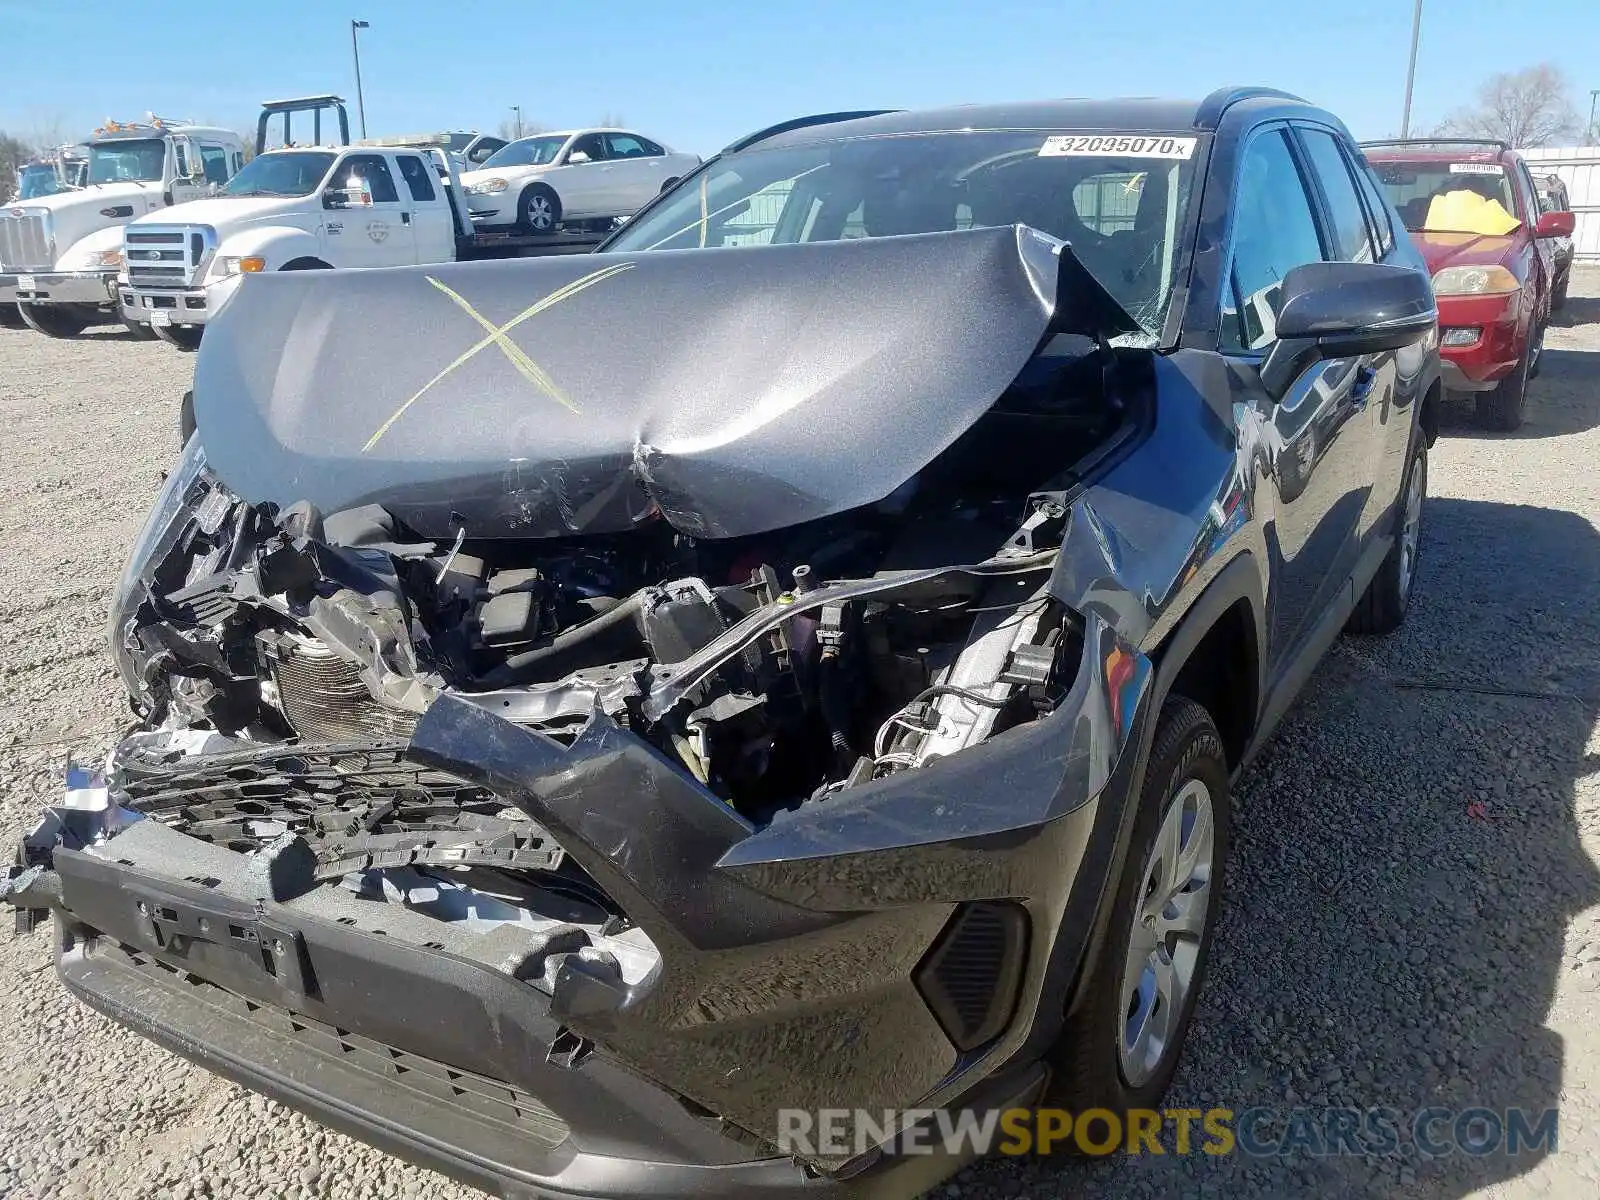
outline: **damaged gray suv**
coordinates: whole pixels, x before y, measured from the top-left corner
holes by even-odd
[[[593,256],[247,278],[199,352],[192,436],[114,592],[110,646],[141,724],[27,836],[6,889],[25,927],[50,912],[61,980],[88,1003],[169,1048],[380,1146],[506,1196],[906,1194],[910,1162],[889,1143],[797,1146],[784,1140],[779,1110],[969,1110],[1036,1101],[1122,1110],[1156,1105],[1173,1075],[1207,962],[1229,845],[1230,789],[1341,629],[1380,634],[1400,625],[1413,589],[1440,374],[1428,277],[1343,125],[1294,96],[1252,88],[1189,103],[1079,101],[810,118],[745,139],[650,204]]]

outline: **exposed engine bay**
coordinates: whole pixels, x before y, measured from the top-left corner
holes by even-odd
[[[202,465],[192,471],[181,505],[190,516],[145,570],[144,599],[114,635],[148,722],[159,729],[204,729],[254,742],[351,743],[405,740],[433,698],[446,690],[559,740],[570,740],[596,710],[643,736],[753,825],[853,784],[930,764],[1050,709],[1061,694],[1060,664],[1077,662],[1075,617],[1045,593],[1066,510],[1058,499],[1087,452],[1104,450],[1128,419],[1102,386],[1116,353],[1095,351],[1044,362],[929,467],[877,504],[767,533],[720,540],[687,537],[657,513],[625,532],[543,539],[476,539],[464,523],[450,543],[424,539],[379,504],[323,515],[304,502],[284,509],[239,501]]]

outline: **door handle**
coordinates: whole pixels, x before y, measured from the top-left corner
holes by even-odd
[[[1358,368],[1351,390],[1351,396],[1353,407],[1358,411],[1364,410],[1368,403],[1376,379],[1377,371],[1369,365],[1363,365]]]
[[[402,211],[400,215],[402,224],[408,226],[411,222],[411,213],[407,211]]]

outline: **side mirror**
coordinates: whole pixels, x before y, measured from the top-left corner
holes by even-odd
[[[1569,237],[1573,235],[1575,228],[1575,214],[1569,211],[1552,211],[1541,214],[1535,225],[1534,234],[1536,238],[1548,238]]]
[[[350,206],[349,194],[346,190],[330,187],[324,191],[322,201],[324,208],[329,210],[344,209]]]
[[[567,160],[569,165],[579,165],[588,163],[592,161],[591,157],[587,152],[579,150],[575,150],[569,153]]]
[[[1323,359],[1351,357],[1400,349],[1418,342],[1437,326],[1437,310],[1428,276],[1405,267],[1368,263],[1320,262],[1301,265],[1289,271],[1282,281],[1275,325],[1276,342],[1260,368],[1263,384],[1274,399],[1282,398],[1297,377],[1312,363]]]

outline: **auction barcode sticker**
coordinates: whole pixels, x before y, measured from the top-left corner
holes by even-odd
[[[1474,162],[1454,162],[1449,165],[1449,172],[1457,174],[1473,174],[1496,175],[1503,174],[1503,168],[1499,164]]]
[[[1038,152],[1039,156],[1084,156],[1152,158],[1186,160],[1192,157],[1197,143],[1196,137],[1139,134],[1097,134],[1093,135],[1052,135],[1045,139]]]

